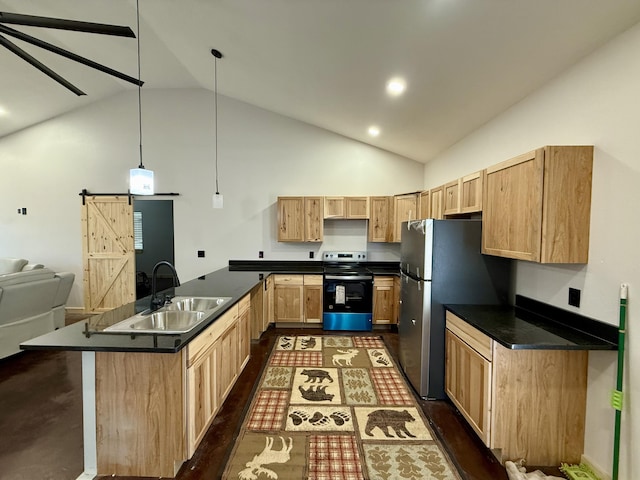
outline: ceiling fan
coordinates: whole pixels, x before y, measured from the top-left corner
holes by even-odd
[[[9,27],[4,24],[11,24],[74,31],[97,34],[135,38],[135,34],[129,27],[55,18],[0,12],[0,44],[45,74],[77,95],[85,95],[85,93],[5,37],[6,34],[82,64],[121,79],[140,87],[144,82],[91,60]]]

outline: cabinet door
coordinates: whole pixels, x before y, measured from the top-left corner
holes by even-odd
[[[436,219],[443,219],[444,203],[444,190],[443,186],[441,186],[430,190],[430,214],[429,218]]]
[[[251,317],[251,294],[248,294],[239,301],[238,319],[238,375],[248,360],[250,355],[252,326]]]
[[[401,223],[407,221],[417,219],[418,211],[418,194],[406,194],[402,195],[398,195],[394,197],[394,233],[393,242],[401,242]]]
[[[323,238],[324,201],[323,197],[304,197],[305,214],[304,225],[304,239],[308,242],[321,242]]]
[[[529,261],[540,261],[543,184],[544,149],[538,149],[487,169],[483,214],[482,237],[482,253]]]
[[[482,211],[483,181],[485,170],[465,176],[461,180],[460,209],[460,213],[473,213]]]
[[[304,197],[279,197],[277,202],[278,210],[278,242],[304,242]]]
[[[188,458],[192,457],[196,449],[207,430],[213,416],[219,407],[215,381],[216,359],[216,343],[208,349],[206,353],[199,357],[195,363],[187,369],[188,404],[187,408],[188,450]]]
[[[419,199],[419,219],[425,219],[430,218],[430,193],[427,189],[427,191],[420,192]]]
[[[346,218],[353,219],[369,219],[369,197],[345,197],[346,205]]]
[[[396,323],[394,316],[394,301],[395,297],[394,284],[394,277],[380,277],[376,276],[374,279],[373,302],[373,324],[389,324]]]
[[[250,312],[251,334],[251,339],[259,339],[264,330],[264,294],[265,296],[264,285],[266,280],[261,283],[252,289],[250,293]]]
[[[302,275],[285,276],[277,275],[274,294],[275,312],[275,322],[304,322],[304,317],[303,284]],[[285,281],[290,279],[290,282]]]
[[[345,218],[345,197],[330,197],[324,196],[324,218]]]
[[[374,197],[370,197],[370,218],[368,224],[368,242],[390,242],[392,239],[392,222],[393,202],[392,204],[393,197],[387,196],[378,196]]]
[[[490,445],[491,381],[491,373],[492,364],[449,330],[446,329],[445,382],[445,391],[460,412],[467,420],[486,445]]]
[[[323,289],[322,285],[304,285],[305,305],[305,323],[322,323],[323,304],[322,301]]]
[[[216,363],[216,387],[217,399],[220,405],[222,404],[233,386],[238,375],[239,355],[239,341],[238,336],[239,326],[237,320],[223,333],[218,341],[219,346],[216,350],[217,354]]]
[[[263,332],[269,327],[269,324],[274,322],[274,282],[274,278],[272,274],[266,278],[264,282],[263,301]]]
[[[460,194],[461,190],[460,185],[460,180],[455,180],[457,181],[450,182],[444,185],[444,201],[443,214],[448,215],[460,213]]]

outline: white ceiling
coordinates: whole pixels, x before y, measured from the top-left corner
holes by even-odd
[[[218,61],[218,92],[223,94],[387,150],[424,163],[518,101],[622,31],[640,21],[640,0],[140,0],[140,41],[143,88],[214,88],[212,47],[221,51],[225,57]],[[0,137],[135,86],[9,37],[7,37],[88,94],[79,98],[0,46]],[[130,26],[136,32],[136,0],[0,0],[0,11]],[[7,25],[137,78],[137,40],[39,28]],[[398,75],[406,78],[407,92],[397,99],[386,96],[384,87],[389,78]],[[383,131],[375,140],[367,135],[367,127],[376,123]]]

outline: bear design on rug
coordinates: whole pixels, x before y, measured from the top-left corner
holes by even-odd
[[[301,346],[303,350],[308,349],[313,349],[316,345],[316,338],[313,337],[309,337],[311,338],[301,340]]]
[[[332,401],[335,395],[326,393],[327,386],[317,386],[315,390],[313,386],[310,386],[306,391],[302,386],[298,386],[299,390],[303,398],[309,401]]]
[[[322,383],[323,380],[326,379],[330,382],[334,382],[328,371],[316,369],[303,369],[300,373],[308,377],[305,383],[309,382],[314,383],[319,382],[317,383]]]
[[[416,420],[406,409],[401,412],[392,410],[375,410],[368,415],[368,420],[365,429],[365,433],[370,436],[373,436],[372,430],[377,426],[383,432],[385,436],[390,438],[394,437],[389,432],[389,427],[393,429],[398,438],[405,438],[405,436],[413,438],[417,438],[406,429],[406,422],[412,422]]]

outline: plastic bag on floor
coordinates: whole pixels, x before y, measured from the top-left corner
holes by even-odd
[[[525,468],[521,466],[522,462],[515,463],[511,461],[505,461],[505,467],[510,480],[566,480],[561,477],[551,476],[544,475],[544,473],[538,470],[533,472],[527,473]]]

